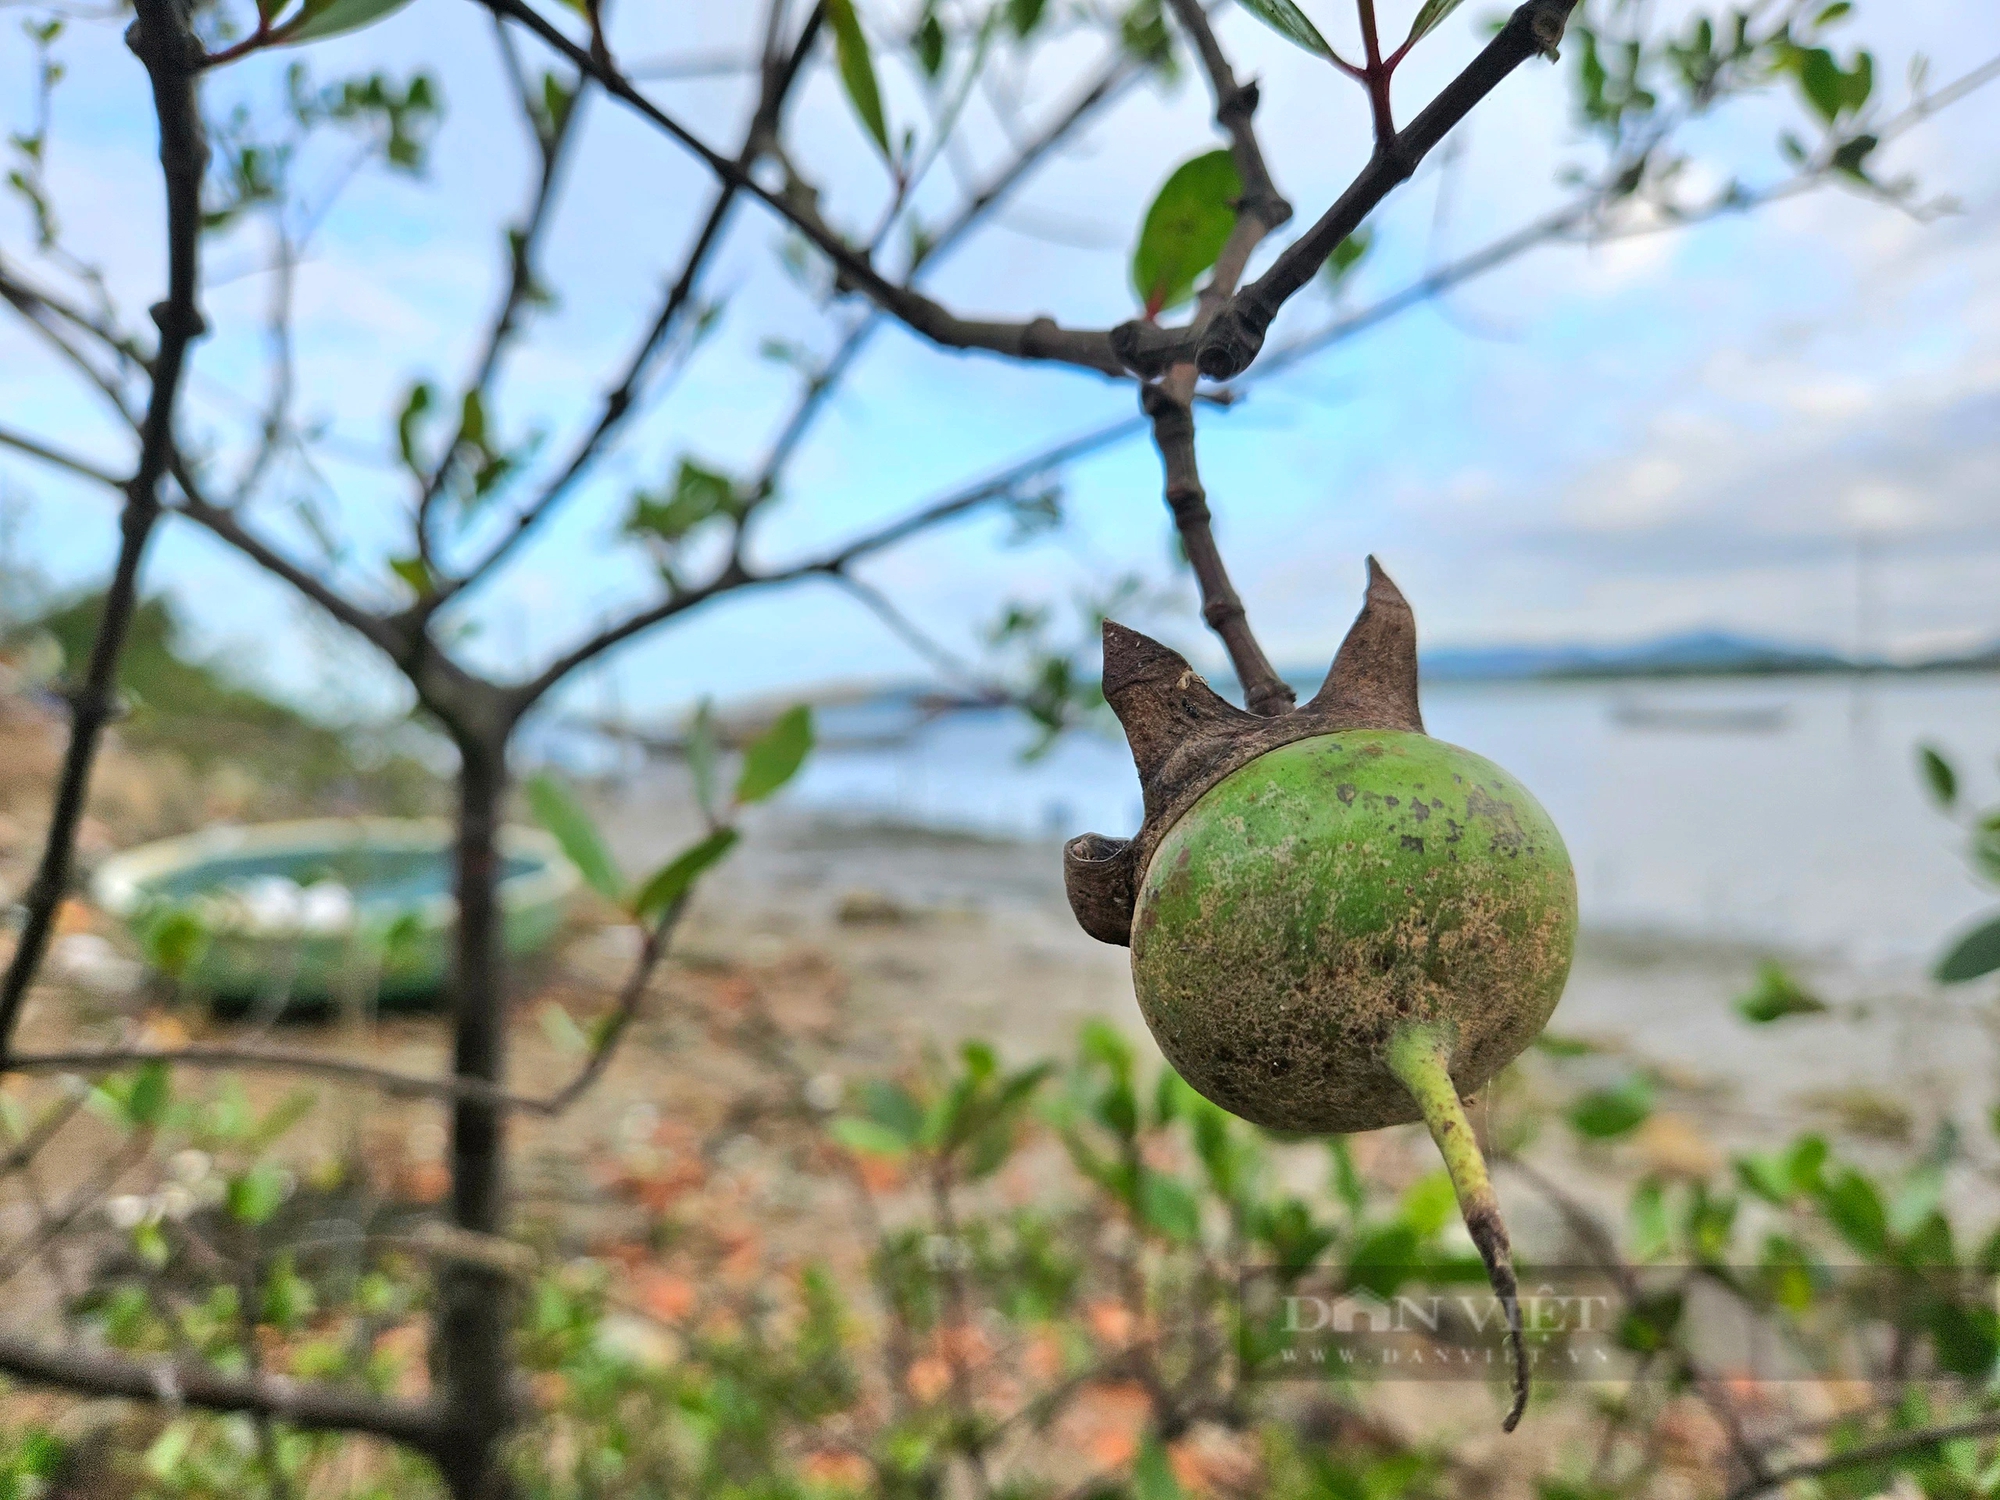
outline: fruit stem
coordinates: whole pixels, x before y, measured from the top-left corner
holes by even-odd
[[[1449,1172],[1465,1224],[1487,1268],[1490,1283],[1505,1311],[1513,1357],[1513,1399],[1502,1429],[1513,1432],[1525,1408],[1529,1387],[1529,1372],[1510,1242],[1481,1150],[1448,1069],[1454,1033],[1439,1025],[1413,1024],[1394,1034],[1385,1055],[1390,1070],[1416,1101]]]

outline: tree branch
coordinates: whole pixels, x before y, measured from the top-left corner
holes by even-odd
[[[922,336],[948,348],[984,350],[1016,359],[1065,363],[1114,377],[1126,374],[1107,331],[1066,330],[1045,316],[1020,323],[962,319],[925,295],[889,280],[861,253],[780,192],[765,188],[735,162],[721,155],[647,99],[610,64],[569,39],[520,0],[474,0],[524,27],[575,65],[591,73],[606,90],[697,155],[718,178],[757,199],[785,219],[832,261],[844,280]]]
[[[1374,0],[1356,0],[1364,47],[1365,63],[1362,80],[1368,91],[1377,149],[1386,150],[1393,145],[1396,133],[1391,102],[1391,87],[1394,63],[1385,64],[1379,39]]]
[[[197,480],[183,460],[175,458],[173,470],[181,499],[169,509],[204,528],[271,574],[277,576],[338,621],[399,662],[408,655],[411,638],[394,620],[368,611],[255,535],[245,526],[234,509],[218,506],[204,498]]]
[[[503,537],[460,578],[445,585],[430,603],[428,613],[494,571],[561,502],[637,408],[638,388],[667,338],[690,303],[709,258],[721,239],[739,193],[739,185],[726,180],[718,189],[707,216],[654,322],[617,384],[605,397],[597,421],[556,477],[517,516]],[[746,131],[735,164],[747,174],[767,150],[782,117],[783,107],[816,40],[824,11],[816,5],[789,54],[766,72],[764,88]]]
[[[1635,1273],[1619,1252],[1614,1234],[1591,1210],[1539,1170],[1515,1155],[1497,1156],[1497,1163],[1510,1168],[1530,1184],[1557,1212],[1565,1224],[1618,1285],[1622,1296],[1635,1305],[1642,1300],[1642,1289]],[[1677,1349],[1678,1363],[1701,1400],[1722,1425],[1738,1463],[1756,1485],[1769,1478],[1763,1455],[1749,1439],[1741,1414],[1727,1387],[1715,1378],[1686,1349]]]
[[[1191,408],[1162,385],[1145,386],[1142,400],[1165,471],[1165,497],[1202,596],[1202,617],[1223,643],[1244,690],[1246,707],[1253,713],[1272,717],[1290,711],[1296,698],[1292,689],[1274,669],[1248,625],[1246,610],[1229,579],[1212,531],[1211,516],[1196,465],[1195,426]]]
[[[71,732],[38,871],[26,897],[23,928],[0,988],[0,1058],[9,1053],[24,999],[45,955],[57,910],[67,891],[74,843],[102,733],[115,708],[117,671],[137,599],[140,564],[161,511],[159,488],[173,455],[173,417],[189,346],[205,329],[197,306],[201,182],[209,153],[193,85],[202,50],[172,0],[136,0],[137,21],[130,40],[151,79],[168,207],[169,291],[152,312],[160,334],[137,468],[126,486],[119,555],[106,595],[85,679],[71,694]]]
[[[1728,1500],[1749,1500],[1799,1480],[1815,1478],[1888,1461],[1948,1443],[2000,1433],[2000,1413],[1989,1413],[1962,1422],[1910,1432],[1818,1459],[1772,1470],[1730,1491]]]
[[[410,1074],[307,1049],[234,1044],[161,1048],[127,1047],[82,1049],[15,1055],[0,1061],[0,1073],[70,1073],[93,1076],[151,1064],[207,1070],[246,1069],[316,1076],[370,1087],[390,1096],[474,1102],[522,1114],[551,1117],[564,1113],[591,1088],[610,1064],[625,1032],[637,1017],[649,982],[665,955],[686,904],[686,898],[674,904],[648,932],[640,955],[620,990],[618,1003],[603,1031],[571,1080],[546,1097],[515,1093],[473,1076]]]
[[[690,898],[684,894],[648,929],[640,955],[622,989],[619,1001],[581,1067],[569,1082],[544,1099],[514,1106],[530,1113],[552,1116],[561,1114],[593,1087],[611,1064],[622,1038],[638,1014],[651,978],[665,954]]]
[[[280,1376],[235,1377],[202,1366],[164,1360],[147,1360],[95,1350],[49,1348],[16,1336],[0,1335],[0,1374],[96,1397],[121,1397],[228,1413],[263,1414],[309,1430],[368,1433],[430,1453],[446,1440],[435,1407],[392,1402],[366,1394],[301,1383]]]
[[[1229,379],[1246,370],[1260,352],[1268,328],[1286,302],[1309,281],[1333,250],[1354,232],[1389,192],[1409,178],[1427,154],[1502,81],[1531,56],[1554,55],[1576,0],[1525,0],[1491,42],[1386,148],[1379,149],[1342,195],[1305,234],[1285,249],[1265,274],[1233,296],[1205,326],[1168,330],[1142,321],[1126,323],[1112,332],[1112,343],[1125,365],[1143,375],[1158,375],[1191,357],[1211,379]]]
[[[765,573],[750,572],[734,558],[705,585],[678,593],[596,634],[549,664],[540,674],[511,690],[515,713],[523,712],[581,665],[666,621],[733,591],[782,585],[838,573],[860,559],[971,511],[1007,497],[1026,481],[1056,467],[1112,445],[1145,428],[1144,418],[1134,417],[1090,431],[928,505],[817,558]]]
[[[1213,534],[1211,516],[1198,470],[1193,400],[1199,372],[1191,360],[1174,364],[1162,380],[1141,390],[1141,406],[1148,416],[1165,474],[1164,496],[1202,595],[1204,619],[1225,645],[1252,713],[1273,716],[1289,711],[1296,697],[1272,666],[1250,628],[1245,608],[1230,579]],[[1189,331],[1197,338],[1226,305],[1257,246],[1293,212],[1273,184],[1253,126],[1259,94],[1254,84],[1240,86],[1197,0],[1172,0],[1178,22],[1189,34],[1209,76],[1219,126],[1232,138],[1232,159],[1244,188],[1234,224],[1200,297]]]
[[[468,387],[485,406],[507,348],[521,327],[521,314],[536,284],[534,257],[550,216],[587,90],[580,75],[575,94],[543,134],[532,98],[523,90],[520,103],[535,134],[540,166],[529,207],[521,226],[508,229],[507,284],[492,317]],[[461,403],[461,416],[450,441],[424,483],[418,506],[415,535],[420,557],[430,560],[430,521],[466,439]],[[504,59],[514,58],[504,24],[495,19]]]
[[[1121,49],[1110,64],[1038,137],[1020,149],[1009,164],[972,193],[949,224],[941,228],[923,258],[909,268],[905,284],[917,285],[924,273],[937,265],[1054,150],[1101,109],[1144,75],[1144,71]],[[798,402],[778,432],[755,481],[748,487],[753,508],[775,493],[780,476],[837,387],[888,314],[872,303],[867,313],[807,382]]]
[[[80,458],[44,444],[33,438],[0,427],[0,445],[13,448],[49,465],[113,490],[122,490],[126,482],[110,472]]]
[[[38,290],[27,285],[0,268],[0,295],[44,341],[69,363],[100,393],[127,424],[137,427],[140,420],[129,405],[116,379],[93,364],[65,332],[53,325],[52,319],[58,317],[51,304]],[[101,339],[106,336],[92,328],[71,324]]]

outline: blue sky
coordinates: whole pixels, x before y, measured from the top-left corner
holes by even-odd
[[[1855,640],[1857,547],[1873,556],[1877,646],[1914,653],[2000,638],[2000,158],[2000,85],[1897,141],[1886,167],[1960,203],[1931,221],[1833,190],[1685,232],[1543,251],[1321,355],[1202,422],[1203,467],[1232,571],[1275,658],[1311,662],[1329,653],[1357,604],[1364,553],[1379,552],[1406,588],[1432,643],[1617,640],[1710,626],[1847,646]],[[500,230],[526,192],[526,138],[508,111],[490,31],[474,6],[419,0],[388,23],[309,54],[315,73],[430,67],[450,107],[426,182],[362,175],[337,202],[299,279],[302,406],[341,440],[322,503],[358,544],[344,581],[387,600],[403,495],[387,465],[391,416],[411,379],[462,379],[500,275]],[[754,208],[738,213],[708,290],[730,295],[722,326],[589,490],[479,602],[467,650],[512,670],[652,589],[645,567],[613,538],[629,487],[658,480],[684,452],[726,470],[751,470],[788,401],[794,377],[756,352],[772,336],[829,347],[827,319],[775,264],[776,224]],[[1130,412],[1131,391],[1084,375],[944,352],[893,329],[882,333],[793,466],[758,544],[769,561],[803,554],[1060,438]],[[594,99],[548,262],[560,299],[507,370],[496,420],[511,435],[546,427],[559,451],[624,353],[707,194],[688,155]],[[1140,89],[1105,116],[937,274],[932,289],[957,309],[1102,324],[1130,315],[1124,267],[1133,227],[1165,173],[1214,142],[1205,90],[1191,77],[1176,90]],[[1064,600],[1109,572],[1164,569],[1169,539],[1154,455],[1135,443],[1074,466],[1067,477],[1072,525],[1059,541],[1014,550],[1000,521],[969,523],[878,560],[867,575],[944,640],[966,646],[1010,597]],[[1558,169],[1582,158],[1559,74],[1531,64],[1459,133],[1452,157],[1393,198],[1347,301],[1359,306],[1559,201]],[[823,587],[736,599],[638,644],[578,698],[641,708],[826,678],[906,675],[918,661],[851,601]],[[67,233],[135,311],[158,295],[158,184],[142,77],[111,29],[79,24],[65,41],[53,171]],[[151,582],[180,596],[207,639],[272,680],[333,701],[378,701],[380,668],[211,541],[176,527],[153,555]],[[1366,153],[1366,115],[1358,92],[1243,14],[1221,23],[1240,70],[1263,80],[1262,130],[1278,181],[1309,221]],[[213,337],[200,348],[188,430],[227,455],[261,377],[259,241],[247,230],[211,246]],[[2000,11],[1939,0],[1871,1],[1846,42],[1871,45],[1892,107],[1913,54],[1929,56],[1936,85],[2000,52]],[[64,582],[100,575],[116,539],[107,498],[0,453],[0,488],[23,515],[18,543]],[[130,446],[18,326],[0,323],[0,412],[118,466]],[[795,108],[791,137],[837,223],[872,222],[883,179],[831,78],[817,75]],[[616,45],[627,59],[741,46],[750,6],[630,6]],[[1789,110],[1760,101],[1691,135],[1701,171],[1767,182],[1783,169],[1771,145]],[[718,146],[740,129],[740,82],[657,84],[656,97]],[[1420,100],[1477,47],[1478,7],[1466,7],[1406,68],[1398,98]],[[1080,38],[1018,86],[1020,114],[1036,119],[1094,59]],[[29,53],[10,27],[0,44],[0,108],[23,125]],[[214,87],[268,106],[281,65],[255,62]],[[304,550],[282,483],[258,501],[262,525]],[[1003,124],[984,103],[968,117],[971,156],[996,161]],[[0,247],[32,270],[22,214],[0,207]],[[892,118],[922,117],[914,87],[885,63]],[[1213,659],[1190,615],[1160,627]],[[337,158],[308,159],[307,180],[331,180]],[[901,7],[863,6],[885,35]],[[1295,328],[1334,311],[1316,292]],[[1337,0],[1309,8],[1336,34]]]

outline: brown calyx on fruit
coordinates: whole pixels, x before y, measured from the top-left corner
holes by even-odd
[[[1125,732],[1137,765],[1144,797],[1144,822],[1130,841],[1092,833],[1073,838],[1064,847],[1065,884],[1073,912],[1086,933],[1107,943],[1128,947],[1138,881],[1161,838],[1201,795],[1234,770],[1281,745],[1340,730],[1381,729],[1424,733],[1419,705],[1415,615],[1399,589],[1371,555],[1365,601],[1316,696],[1285,714],[1267,718],[1238,709],[1215,693],[1182,655],[1149,637],[1109,620],[1103,626],[1103,691]]]

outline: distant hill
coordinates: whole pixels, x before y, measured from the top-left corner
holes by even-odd
[[[1914,662],[1862,661],[1825,649],[1771,641],[1718,630],[1698,630],[1620,646],[1573,644],[1445,647],[1421,651],[1422,675],[1430,682],[1571,679],[1617,679],[1708,676],[1754,676],[1865,672],[2000,671],[2000,643],[1969,653]],[[1316,687],[1325,668],[1304,668],[1285,674],[1295,685]]]
[[[1435,681],[1519,678],[1582,678],[1714,675],[1763,675],[1852,671],[1855,665],[1849,658],[1828,651],[1790,646],[1714,630],[1681,633],[1651,641],[1619,646],[1562,645],[1542,647],[1445,648],[1422,654],[1423,674]]]

